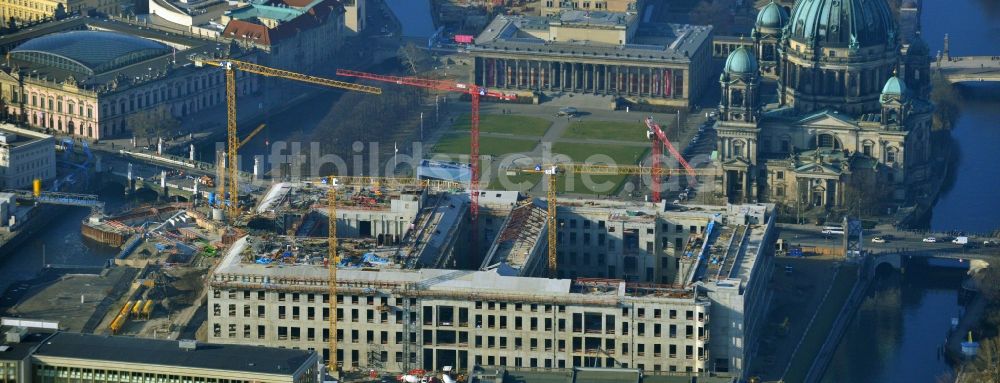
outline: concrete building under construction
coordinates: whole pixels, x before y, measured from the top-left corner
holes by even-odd
[[[514,193],[483,193],[492,210],[510,212],[504,219],[484,224],[498,234],[479,270],[452,269],[462,231],[467,194],[413,190],[379,200],[380,211],[371,205],[338,208],[338,227],[356,237],[341,245],[338,282],[338,358],[344,369],[359,368],[398,371],[420,368],[431,370],[452,366],[462,371],[476,365],[552,368],[587,366],[636,368],[654,374],[713,372],[741,377],[756,343],[757,321],[767,307],[766,285],[771,266],[773,216],[770,205],[678,208],[674,206],[591,200],[560,200],[559,215],[560,279],[543,278],[547,253],[544,201],[518,199]],[[234,242],[210,277],[208,338],[211,342],[273,346],[316,350],[325,358],[329,358],[329,301],[325,238],[252,233]],[[279,186],[271,190],[258,208],[278,214],[288,206],[317,206],[306,186]],[[371,224],[365,222],[402,222],[402,226]],[[351,192],[363,195],[373,191],[360,188]],[[381,234],[393,235],[389,241],[376,239]],[[351,193],[340,200],[356,201]],[[309,210],[322,216],[322,207]]]

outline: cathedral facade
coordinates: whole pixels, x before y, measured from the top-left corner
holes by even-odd
[[[922,189],[929,175],[931,116],[933,109],[927,99],[930,89],[930,57],[926,45],[917,37],[902,45],[891,10],[884,0],[799,0],[790,13],[773,1],[761,10],[751,36],[754,45],[734,50],[727,59],[720,80],[722,95],[715,127],[717,134],[717,165],[723,174],[721,189],[729,202],[773,202],[804,208],[845,208],[857,202],[855,193],[878,193],[880,198],[902,202],[927,191]],[[777,94],[761,94],[763,88]]]

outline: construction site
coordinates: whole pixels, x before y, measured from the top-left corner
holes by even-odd
[[[469,243],[468,195],[459,191],[424,188],[345,187],[338,191],[336,265],[331,268],[329,255],[328,208],[323,200],[329,185],[280,183],[273,186],[255,210],[254,224],[225,251],[209,278],[207,337],[210,342],[316,349],[329,361],[331,345],[338,350],[335,360],[343,371],[471,370],[475,366],[506,366],[530,368],[615,367],[638,369],[654,374],[706,373],[713,363],[738,374],[752,350],[729,345],[743,342],[709,342],[710,333],[750,340],[755,335],[751,313],[765,308],[755,275],[770,270],[766,243],[772,240],[773,214],[769,205],[693,206],[581,199],[560,199],[558,210],[558,277],[549,278],[546,201],[510,192],[483,191],[480,199],[489,214],[476,236],[489,243],[480,263],[461,260],[476,257],[464,244]],[[331,270],[336,270],[335,284],[331,284]]]
[[[757,325],[754,316],[767,311],[765,288],[770,270],[775,216],[771,205],[694,206],[669,203],[659,195],[663,175],[682,174],[693,180],[701,174],[686,163],[651,117],[645,120],[655,159],[667,148],[683,169],[633,166],[539,165],[506,171],[544,174],[549,181],[545,198],[504,190],[481,190],[479,183],[479,97],[510,100],[515,96],[461,83],[338,71],[339,75],[469,95],[471,99],[469,174],[466,180],[347,176],[261,182],[254,172],[254,188],[237,168],[241,140],[236,129],[235,72],[239,71],[376,94],[380,88],[306,76],[245,62],[204,59],[195,63],[220,67],[226,74],[229,119],[226,151],[220,153],[207,191],[193,187],[191,202],[156,204],[109,215],[97,209],[81,225],[83,236],[121,249],[111,262],[116,266],[91,277],[62,276],[12,309],[17,315],[46,317],[45,312],[29,308],[58,302],[86,321],[80,331],[157,338],[205,340],[209,342],[316,350],[333,377],[402,373],[416,377],[430,371],[469,373],[488,367],[565,370],[580,368],[618,368],[656,376],[741,377],[754,349]],[[652,177],[652,202],[556,197],[555,179],[569,173]],[[80,305],[68,303],[79,292]],[[48,194],[34,191],[39,200]],[[132,188],[131,165],[127,181]]]

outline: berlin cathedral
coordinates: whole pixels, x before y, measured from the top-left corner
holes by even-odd
[[[752,47],[740,47],[729,54],[719,81],[722,93],[715,129],[717,133],[717,165],[723,174],[721,187],[730,202],[772,202],[804,208],[844,209],[858,203],[847,200],[849,187],[860,185],[898,203],[922,194],[930,172],[931,153],[930,140],[933,106],[928,100],[931,84],[929,50],[918,34],[902,39],[892,11],[885,0],[798,0],[790,12],[772,1],[761,10],[751,33]]]

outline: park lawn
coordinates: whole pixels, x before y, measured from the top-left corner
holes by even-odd
[[[560,154],[568,156],[574,162],[584,162],[593,154],[603,154],[611,158],[616,164],[629,165],[635,164],[646,155],[649,149],[644,147],[601,144],[590,144],[560,143],[556,142],[552,150],[554,154]],[[592,195],[605,195],[618,193],[628,176],[621,175],[609,176],[591,176],[579,174],[563,174],[557,180],[556,189],[561,193]],[[503,177],[507,179],[507,186],[527,182],[527,185],[511,188],[513,190],[525,191],[533,187],[543,180],[540,174],[519,174],[508,176],[504,173]],[[498,174],[489,180],[489,189],[507,189]],[[584,178],[589,178],[589,182],[584,182]],[[537,190],[545,190],[544,186]]]
[[[552,148],[553,154],[561,154],[569,157],[572,162],[576,163],[593,162],[597,162],[595,158],[590,157],[598,154],[610,157],[614,164],[621,165],[636,165],[645,157],[650,148],[647,146],[632,146],[609,144],[585,144],[556,142]],[[606,161],[607,157],[602,159]]]
[[[515,153],[528,152],[532,151],[539,141],[535,140],[527,140],[491,137],[480,137],[480,155],[484,155],[501,156],[506,154]],[[443,137],[435,145],[433,149],[433,153],[468,154],[470,150],[470,137],[466,134],[448,134]]]
[[[642,123],[638,122],[608,121],[593,121],[575,121],[571,123],[566,131],[561,138],[613,140],[640,142],[646,141],[646,128]]]
[[[546,119],[535,117],[512,115],[505,115],[483,114],[480,117],[480,132],[495,133],[504,133],[518,136],[539,137],[543,136],[552,123]],[[469,131],[471,128],[469,113],[461,116],[455,121],[453,130],[457,131]]]
[[[857,279],[857,266],[852,264],[845,264],[840,269],[833,283],[829,293],[816,313],[815,319],[805,334],[801,345],[791,361],[787,372],[782,379],[787,382],[796,382],[803,381],[812,365],[816,355],[820,350],[851,292]]]

